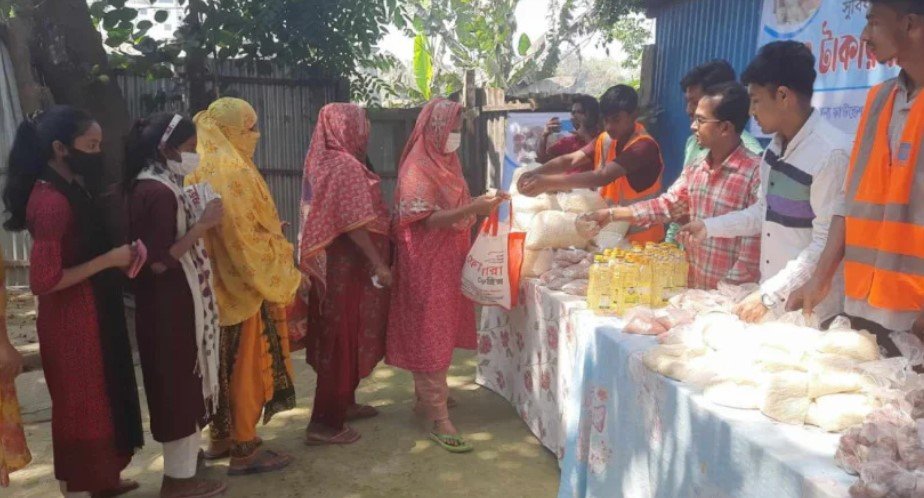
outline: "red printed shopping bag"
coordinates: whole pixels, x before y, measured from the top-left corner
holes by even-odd
[[[508,310],[517,303],[525,233],[511,231],[512,224],[509,218],[504,226],[500,226],[498,212],[496,208],[493,213],[484,221],[473,246],[467,256],[462,276],[462,291],[465,296],[476,303],[487,306],[499,306]]]

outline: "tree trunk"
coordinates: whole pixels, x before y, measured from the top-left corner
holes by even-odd
[[[109,223],[114,243],[125,241],[125,222],[121,197],[113,189],[121,179],[125,138],[131,125],[127,104],[115,79],[110,75],[107,56],[102,44],[102,39],[91,20],[86,0],[46,0],[36,3],[32,18],[34,44],[32,54],[36,67],[58,104],[68,104],[88,111],[102,127],[104,135],[102,147],[105,153],[105,166],[98,178],[86,178],[88,188],[104,196],[103,207],[111,216]]]
[[[54,103],[47,89],[41,86],[35,79],[33,73],[33,66],[30,47],[32,43],[30,22],[26,17],[17,16],[8,20],[6,25],[7,31],[6,42],[13,68],[13,72],[17,85],[20,102],[23,114],[27,116]]]
[[[102,182],[99,186],[112,184],[120,180],[125,137],[131,125],[127,104],[115,79],[110,76],[106,52],[103,48],[101,36],[92,23],[86,0],[47,0],[37,4],[33,18],[34,62],[57,103],[72,105],[90,112],[104,130],[103,148],[106,155],[106,167],[98,181]]]
[[[206,65],[207,59],[207,54],[201,43],[201,24],[199,20],[199,15],[203,7],[201,0],[190,0],[188,9],[188,13],[185,19],[185,29],[188,30],[186,36],[190,43],[186,45],[185,73],[189,91],[189,112],[191,116],[206,109],[213,100],[213,92],[209,92],[207,85],[209,78]]]

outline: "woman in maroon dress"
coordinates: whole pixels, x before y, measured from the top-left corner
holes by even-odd
[[[93,196],[83,187],[83,177],[102,170],[101,128],[87,113],[60,105],[20,125],[9,158],[9,177],[2,196],[9,218],[3,226],[10,231],[28,230],[34,241],[30,261],[30,285],[39,302],[37,325],[43,368],[52,402],[52,434],[55,473],[65,496],[78,493],[112,497],[138,487],[137,483],[120,480],[120,473],[143,442],[139,403],[122,301],[122,269],[127,269],[135,257],[129,245],[113,249]]]
[[[361,379],[368,376],[384,355],[389,293],[385,288],[391,285],[389,229],[389,214],[382,195],[380,177],[368,168],[365,160],[370,128],[364,109],[352,104],[334,103],[321,108],[305,164],[302,198],[303,225],[300,232],[299,262],[301,270],[309,276],[312,287],[308,304],[307,359],[317,372],[317,387],[311,421],[306,432],[306,443],[310,445],[347,444],[359,441],[360,435],[344,423],[349,420],[373,417],[379,413],[372,406],[356,404],[355,393]]]
[[[192,121],[177,115],[164,113],[136,123],[130,134],[126,148],[125,184],[131,240],[142,240],[148,251],[148,258],[133,284],[136,308],[136,333],[153,436],[164,448],[164,474],[160,497],[198,498],[214,496],[224,491],[225,485],[220,481],[196,478],[201,431],[210,418],[218,396],[218,310],[211,291],[211,268],[200,238],[221,220],[221,200],[211,201],[197,221],[189,196],[183,190],[183,178],[198,165],[196,130]]]

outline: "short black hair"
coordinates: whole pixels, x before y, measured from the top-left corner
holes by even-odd
[[[580,104],[585,114],[585,122],[592,127],[596,127],[600,122],[600,105],[597,99],[592,96],[584,94],[578,94],[573,99],[572,104]]]
[[[680,86],[683,91],[695,86],[701,86],[703,89],[727,82],[736,81],[736,72],[728,61],[720,59],[715,59],[697,66],[687,72],[680,82]]]
[[[715,118],[732,123],[739,134],[744,131],[750,116],[750,98],[745,87],[737,82],[726,82],[705,89],[705,96],[713,98],[718,98],[719,100],[715,110]]]
[[[884,5],[888,5],[896,9],[902,14],[920,14],[924,15],[924,0],[865,0],[865,2],[871,5],[877,4]],[[851,1],[855,2],[858,0],[853,0]]]
[[[805,44],[795,41],[776,41],[764,45],[742,74],[742,81],[745,85],[754,84],[762,86],[784,86],[806,97],[811,97],[817,73],[815,69],[815,58],[811,51]]]
[[[612,116],[621,112],[632,113],[638,111],[638,95],[635,89],[626,85],[616,85],[606,90],[600,100],[600,112],[603,117]]]

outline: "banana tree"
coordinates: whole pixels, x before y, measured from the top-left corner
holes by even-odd
[[[418,92],[424,94],[422,86],[426,86],[431,93],[457,89],[462,87],[458,75],[469,69],[475,69],[482,81],[493,86],[504,88],[532,79],[551,75],[558,63],[558,51],[576,31],[571,12],[576,9],[575,0],[553,2],[551,19],[556,28],[546,36],[536,41],[523,34],[516,38],[517,26],[515,12],[520,0],[419,0],[408,5],[408,16],[402,26],[407,34],[415,38],[414,73]],[[427,59],[432,67],[432,72],[427,72]]]

